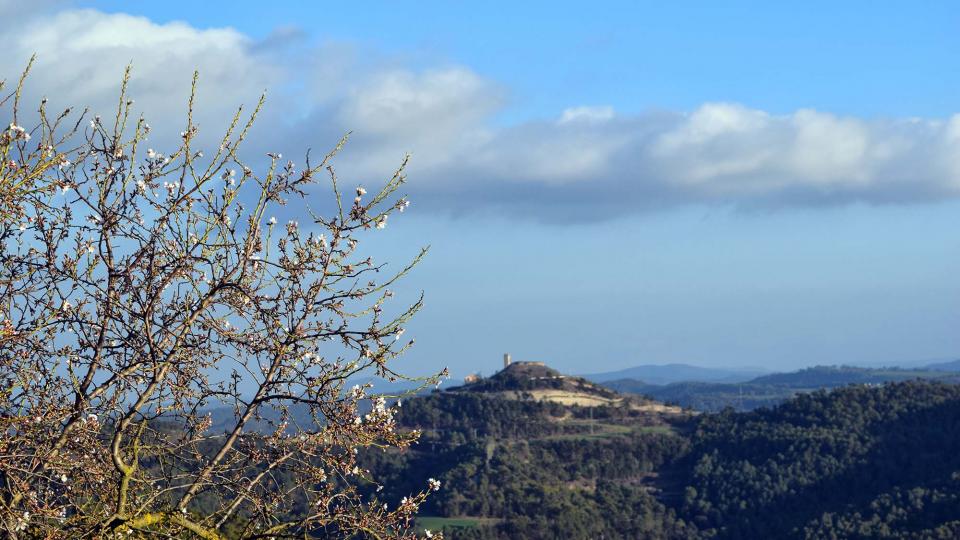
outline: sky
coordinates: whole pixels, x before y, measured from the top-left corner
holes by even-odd
[[[409,329],[418,342],[399,367],[417,375],[449,367],[454,377],[497,370],[505,351],[522,360],[541,360],[572,374],[664,363],[790,369],[819,364],[897,364],[958,358],[960,347],[960,75],[954,53],[960,49],[960,6],[950,2],[810,2],[789,4],[765,2],[366,2],[362,3],[250,2],[0,0],[1,37],[5,44],[0,78],[14,78],[32,53],[39,57],[27,91],[59,103],[109,110],[124,64],[134,63],[131,93],[155,128],[182,114],[193,70],[200,70],[199,123],[213,134],[239,103],[252,104],[266,88],[269,101],[248,144],[252,152],[279,151],[289,156],[331,148],[349,130],[352,138],[336,163],[341,179],[371,186],[389,176],[407,151],[413,154],[407,187],[414,205],[368,244],[374,258],[400,265],[427,244],[431,252],[398,292],[408,298],[424,290],[426,306]]]

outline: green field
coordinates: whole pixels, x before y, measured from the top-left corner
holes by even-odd
[[[673,427],[664,425],[660,425],[658,426],[641,426],[634,428],[634,431],[645,433],[673,434],[677,432]]]
[[[496,518],[474,517],[447,517],[425,516],[418,516],[416,520],[417,527],[421,529],[441,530],[445,527],[452,528],[472,528],[481,525],[492,525],[498,523],[500,520]]]
[[[538,440],[593,440],[625,435],[632,432],[669,434],[674,433],[674,429],[669,426],[629,426],[614,424],[608,424],[596,423],[594,432],[551,435],[538,438]],[[588,425],[587,421],[578,421],[569,421],[570,424],[579,424]]]

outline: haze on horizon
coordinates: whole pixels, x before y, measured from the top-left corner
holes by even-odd
[[[266,87],[270,98],[246,150],[252,155],[275,150],[297,161],[307,147],[322,154],[349,130],[354,134],[336,166],[346,184],[377,185],[411,152],[410,211],[373,238],[375,258],[399,265],[428,243],[432,252],[398,292],[409,297],[424,289],[427,305],[408,330],[418,343],[398,368],[422,375],[448,365],[455,376],[497,370],[504,352],[572,373],[610,371],[640,364],[686,363],[704,366],[752,366],[773,370],[837,363],[892,364],[954,359],[960,351],[960,122],[960,71],[952,69],[960,41],[960,6],[933,1],[907,11],[892,4],[813,2],[791,7],[744,1],[720,5],[599,2],[588,7],[570,2],[487,3],[468,12],[444,2],[374,3],[365,10],[295,1],[265,12],[262,3],[74,1],[0,2],[3,39],[2,78],[15,78],[32,53],[39,55],[27,97],[51,96],[57,106],[87,105],[109,114],[124,65],[134,62],[131,93],[148,120],[159,126],[182,116],[193,68],[201,70],[199,124],[213,136],[239,103],[252,104]]]

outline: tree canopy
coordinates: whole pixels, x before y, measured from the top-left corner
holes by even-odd
[[[134,534],[143,537],[413,537],[411,517],[438,482],[425,479],[398,505],[387,505],[374,493],[361,496],[357,488],[377,481],[355,461],[358,448],[408,446],[419,432],[396,429],[394,408],[362,387],[347,387],[347,379],[361,373],[403,379],[390,363],[414,343],[400,337],[422,301],[398,306],[390,287],[420,259],[392,271],[359,248],[364,236],[386,226],[388,217],[410,203],[397,192],[406,179],[403,165],[377,189],[343,188],[331,162],[345,140],[316,163],[308,155],[300,165],[272,153],[265,159],[244,159],[239,151],[264,100],[247,113],[240,107],[217,145],[205,149],[193,113],[196,77],[177,146],[165,152],[150,147],[151,127],[127,95],[128,67],[115,113],[108,117],[67,110],[53,116],[42,102],[36,113],[25,114],[21,94],[27,72],[1,104],[11,121],[0,137],[0,438],[0,525],[14,537],[73,538]],[[210,408],[230,406],[235,413],[225,429],[211,430]],[[308,410],[310,421],[294,422],[288,411],[293,406]],[[313,210],[309,203],[325,193],[331,198],[326,211]]]

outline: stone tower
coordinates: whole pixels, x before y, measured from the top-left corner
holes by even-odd
[[[511,356],[509,353],[505,353],[503,357],[504,367],[505,370],[511,363]]]

